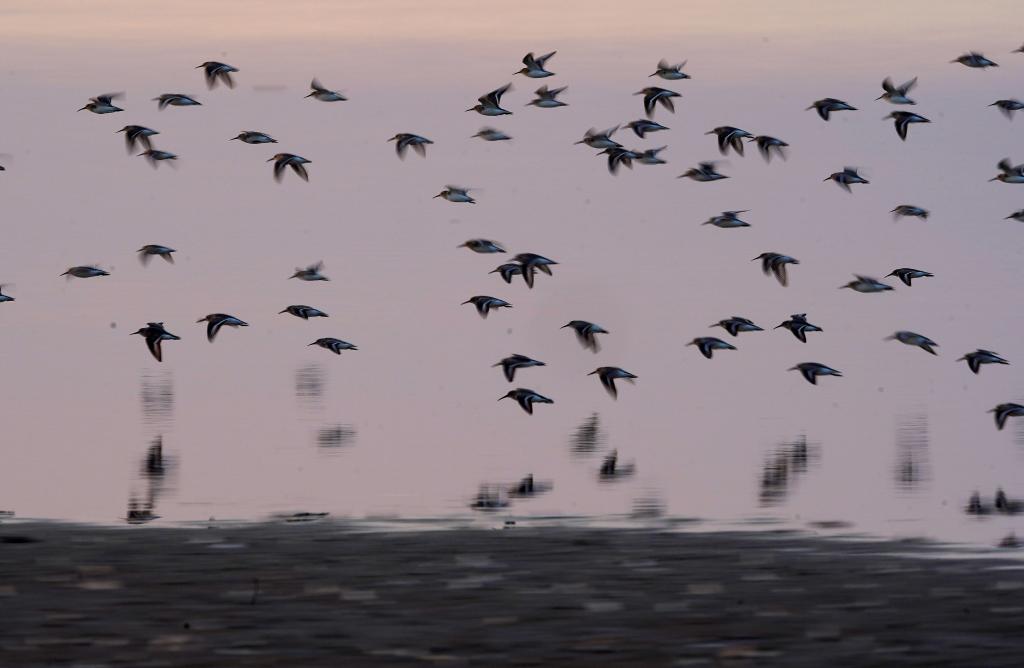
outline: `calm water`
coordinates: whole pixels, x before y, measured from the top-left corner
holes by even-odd
[[[877,12],[794,1],[783,11],[726,3],[701,8],[654,2],[648,15],[571,3],[518,3],[508,8],[410,3],[183,3],[173,17],[133,2],[5,4],[0,43],[6,104],[0,107],[3,221],[0,278],[17,302],[0,305],[1,507],[22,515],[117,523],[129,507],[151,511],[167,522],[314,510],[355,517],[464,517],[479,484],[511,483],[528,472],[555,484],[551,493],[512,505],[513,514],[607,516],[641,511],[725,521],[772,517],[793,524],[844,519],[863,531],[992,543],[1024,523],[1013,517],[967,518],[961,510],[972,490],[1024,497],[1024,420],[996,432],[988,408],[1022,398],[1019,288],[1024,271],[1024,226],[1002,218],[1024,205],[1024,188],[988,182],[1000,157],[1024,161],[1020,127],[985,105],[1018,94],[1024,55],[1016,54],[1024,10],[1010,1],[942,9],[914,1]],[[672,129],[641,140],[620,132],[628,146],[662,146],[669,164],[610,176],[592,149],[571,145],[588,129],[640,118],[639,90],[660,58],[687,60],[692,81],[659,82],[683,94],[675,113],[654,117]],[[525,52],[555,50],[550,85],[569,85],[562,110],[523,108],[538,83],[518,77],[505,102],[515,115],[497,121],[463,112],[477,96],[507,82]],[[780,137],[792,144],[789,161],[765,165],[754,151],[720,166],[730,180],[701,185],[674,176],[719,153],[706,131],[724,123]],[[825,329],[803,345],[784,330],[742,335],[710,362],[684,343],[696,336],[726,335],[706,325],[735,313],[771,328],[797,311]],[[531,290],[487,273],[503,260],[454,248],[469,237],[488,237],[561,262]],[[900,143],[877,96],[886,76],[920,79],[915,110],[934,120]],[[529,416],[499,397],[510,388],[492,364],[515,351],[549,363],[516,379],[557,401]],[[126,157],[119,128],[130,123],[156,128],[156,146],[181,155],[177,170]],[[879,277],[903,265],[937,274],[880,296],[836,290],[855,272]],[[278,148],[312,159],[310,182],[273,183],[267,160]],[[195,64],[217,58],[239,67],[236,90],[206,91]],[[640,377],[613,402],[587,373],[599,365],[620,365]],[[786,290],[764,276],[751,258],[767,250],[799,257]],[[183,340],[166,344],[162,365],[129,332],[158,319]],[[562,324],[589,319],[610,330],[599,355],[582,350]],[[985,368],[977,378],[954,359],[978,346],[1004,353],[1016,366]],[[433,138],[427,157],[398,161],[386,139],[401,131]],[[637,466],[635,476],[608,485],[597,482],[601,459],[612,448]],[[845,165],[861,165],[872,182],[849,195],[821,179]],[[196,319],[221,310],[252,324],[223,331],[211,346]],[[845,372],[814,387],[786,369],[801,361],[821,361]],[[91,95],[125,89],[122,114],[74,113]],[[882,338],[900,328],[922,332],[940,343],[939,357]],[[149,242],[177,248],[177,264],[139,265],[132,251]],[[348,103],[324,104],[302,99],[312,75],[349,95]],[[824,123],[804,107],[828,95],[860,107]],[[748,209],[749,229],[723,230],[699,224],[722,209]],[[475,294],[493,294],[515,304],[483,321],[463,301]],[[430,199],[448,182],[477,187],[475,207]],[[204,106],[158,111],[150,97],[176,91],[196,94]],[[947,62],[969,49],[981,50],[1002,67],[980,72]],[[294,268],[323,259],[328,283],[286,281]],[[338,357],[307,344],[322,335],[344,338],[361,349]],[[281,142],[270,148],[226,141],[243,129],[266,130]],[[57,274],[85,262],[109,269],[108,278],[66,281]],[[332,316],[307,322],[276,313],[289,304],[313,304]],[[893,221],[888,211],[902,202],[930,208],[931,219]],[[468,138],[486,124],[516,137],[493,145]]]

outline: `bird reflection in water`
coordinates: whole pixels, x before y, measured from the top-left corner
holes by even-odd
[[[317,443],[320,448],[330,449],[337,448],[348,445],[354,440],[357,432],[352,426],[338,424],[321,428],[317,435]]]
[[[546,481],[536,481],[532,473],[522,478],[519,482],[511,485],[507,488],[507,496],[515,498],[527,498],[542,494],[553,489],[553,483]]]
[[[617,450],[614,450],[605,457],[599,470],[599,480],[602,482],[617,480],[632,476],[635,472],[635,463],[631,462],[624,464],[619,463]]]
[[[605,440],[605,435],[601,429],[599,415],[598,413],[593,413],[580,424],[570,438],[570,445],[572,453],[576,455],[583,456],[589,455],[597,451],[603,444]]]
[[[158,518],[155,511],[159,499],[165,491],[169,472],[173,469],[173,461],[169,458],[164,456],[162,436],[157,436],[147,450],[141,465],[140,476],[145,486],[145,491],[141,496],[133,493],[129,499],[126,520],[130,524],[142,524]]]
[[[896,463],[894,467],[894,480],[897,490],[906,493],[912,493],[919,490],[921,484],[930,480],[930,469],[928,457],[929,438],[928,427],[928,419],[926,414],[912,414],[899,417],[896,430]]]
[[[491,485],[481,485],[474,499],[470,504],[471,509],[481,511],[496,511],[508,507],[509,503],[505,497],[500,487]]]
[[[140,398],[142,406],[143,419],[146,424],[162,428],[170,425],[173,413],[175,398],[172,375],[168,371],[156,372],[147,371],[141,374]]]
[[[770,506],[782,503],[786,500],[791,487],[799,476],[803,475],[808,469],[809,464],[815,462],[819,456],[817,447],[809,445],[805,435],[801,435],[793,442],[781,444],[769,455],[764,464],[760,483],[759,500],[761,506]]]
[[[316,408],[320,407],[324,392],[325,382],[325,376],[324,367],[319,364],[310,364],[299,367],[295,372],[295,396],[305,408]]]

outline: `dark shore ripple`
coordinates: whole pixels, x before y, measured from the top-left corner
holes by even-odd
[[[934,558],[937,548],[914,542],[849,542],[781,533],[695,533],[557,528],[366,533],[340,523],[320,522],[216,528],[110,528],[34,523],[0,525],[0,666],[14,668],[50,667],[417,666],[837,666],[1024,666],[1024,573],[1021,562],[986,557]]]

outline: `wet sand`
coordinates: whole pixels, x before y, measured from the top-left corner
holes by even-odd
[[[780,532],[734,533],[669,533],[652,530],[536,528],[365,533],[339,522],[321,522],[204,528],[108,527],[17,522],[0,526],[0,666],[44,666],[413,666],[417,665],[528,666],[1019,666],[1024,648],[1024,573],[1021,562],[991,556],[937,557],[940,548],[917,542],[854,542]]]

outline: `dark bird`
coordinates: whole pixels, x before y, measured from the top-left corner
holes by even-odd
[[[213,61],[207,61],[196,67],[196,69],[202,68],[204,71],[204,78],[209,89],[215,88],[218,82],[222,82],[229,88],[234,88],[234,82],[231,73],[240,71],[232,66],[224,63]]]
[[[559,263],[543,256],[532,253],[519,253],[512,259],[521,265],[521,272],[528,287],[532,289],[534,282],[534,277],[536,269],[550,276],[552,275],[551,266]]]
[[[887,77],[882,81],[883,94],[879,96],[876,100],[885,100],[893,104],[904,105],[914,105],[917,103],[911,99],[906,95],[916,86],[917,80],[917,76],[899,86],[895,86],[891,78]]]
[[[279,153],[266,161],[268,162],[274,162],[273,169],[273,174],[276,181],[281,182],[283,178],[286,168],[290,167],[303,181],[309,181],[308,173],[304,165],[312,162],[300,156],[289,153]]]
[[[305,305],[290,305],[278,313],[281,314],[288,313],[296,317],[306,320],[313,317],[327,317],[329,315],[319,309]]]
[[[772,252],[765,252],[754,258],[751,261],[761,260],[762,270],[765,275],[774,275],[780,284],[784,287],[788,285],[788,276],[786,268],[788,264],[799,264],[798,260],[789,256]]]
[[[523,388],[518,388],[510,391],[498,399],[499,401],[506,398],[514,399],[526,413],[533,415],[533,403],[539,403],[554,404],[553,400],[542,395],[532,390]]]
[[[974,374],[978,374],[983,364],[998,364],[1007,365],[1010,363],[997,353],[982,349],[977,349],[976,351],[968,353],[956,361],[966,361],[970,369]]]
[[[856,280],[850,282],[840,287],[840,289],[851,289],[860,293],[875,293],[894,290],[892,287],[873,278],[860,275],[854,275]]]
[[[514,276],[522,274],[522,266],[517,263],[505,263],[488,273],[498,273],[500,276],[506,283],[511,284]]]
[[[312,97],[317,100],[327,102],[345,101],[348,99],[339,92],[325,88],[318,80],[317,78],[313,78],[310,85],[311,92],[305,96],[307,98]]]
[[[998,430],[1003,430],[1007,419],[1012,416],[1024,416],[1024,405],[1013,403],[1003,403],[987,412],[993,413]]]
[[[174,264],[173,254],[176,250],[166,246],[155,244],[149,244],[142,247],[136,251],[139,255],[140,262],[144,265],[148,264],[149,259],[154,256],[159,256],[169,263]]]
[[[343,350],[357,351],[358,349],[354,344],[332,337],[326,337],[315,340],[306,347],[316,345],[332,352],[338,355],[340,355]]]
[[[721,174],[716,171],[716,162],[707,161],[705,162],[700,162],[696,168],[691,168],[676,178],[690,178],[695,181],[700,182],[709,182],[729,178],[728,176]]]
[[[528,53],[522,60],[524,67],[513,74],[521,74],[530,78],[544,78],[555,75],[554,73],[546,70],[545,66],[547,61],[557,53],[556,50],[535,58],[533,52]]]
[[[895,220],[901,217],[919,217],[926,220],[931,215],[929,211],[918,206],[901,204],[895,207],[891,212]]]
[[[297,268],[293,274],[289,279],[294,278],[304,281],[329,281],[330,279],[321,273],[324,266],[322,260],[305,268]]]
[[[783,322],[774,329],[784,328],[789,330],[799,340],[805,344],[807,341],[806,334],[809,332],[819,332],[823,331],[821,328],[808,322],[805,314],[795,314],[791,315],[789,320]]]
[[[113,100],[122,97],[122,93],[110,93],[90,98],[87,104],[77,111],[87,110],[96,114],[102,114],[113,113],[123,111],[123,109],[113,104]]]
[[[619,125],[606,130],[600,131],[592,127],[586,131],[583,139],[573,144],[584,144],[595,149],[621,148],[621,144],[611,139],[612,135],[619,129]]]
[[[716,134],[718,146],[722,155],[726,155],[730,147],[742,157],[744,153],[744,148],[743,139],[747,138],[753,139],[754,135],[742,129],[730,126],[719,126],[704,134]]]
[[[456,247],[459,248],[467,248],[474,252],[483,254],[502,253],[507,252],[500,245],[493,241],[486,239],[478,239],[469,239]]]
[[[901,140],[906,141],[909,125],[915,123],[930,123],[930,120],[918,114],[904,111],[893,111],[882,120],[893,119],[895,128]]]
[[[701,225],[713,225],[717,227],[726,229],[744,227],[751,226],[737,216],[750,210],[735,210],[733,211],[725,211],[718,215],[713,216]]]
[[[395,141],[396,153],[400,159],[404,159],[407,149],[411,148],[422,157],[426,157],[426,145],[433,144],[433,141],[419,135],[408,133],[399,133],[387,141]]]
[[[910,268],[899,268],[894,270],[886,277],[894,276],[898,277],[905,285],[912,286],[912,280],[916,278],[930,277],[934,277],[934,275],[926,271]]]
[[[163,110],[169,106],[201,106],[201,103],[196,100],[191,96],[179,93],[166,93],[152,99],[158,102],[158,109]]]
[[[687,60],[677,64],[671,65],[664,58],[658,62],[656,71],[648,77],[656,76],[668,80],[677,80],[688,79],[691,77],[684,73],[681,69],[686,66]]]
[[[537,366],[546,366],[545,363],[520,354],[514,354],[505,358],[491,366],[494,367],[500,366],[507,381],[513,382],[517,370]]]
[[[604,149],[599,155],[607,154],[607,163],[608,171],[613,175],[617,174],[620,165],[624,165],[628,168],[632,169],[632,160],[641,158],[641,154],[635,151],[618,146]]]
[[[738,333],[747,332],[763,331],[763,329],[755,324],[749,319],[737,316],[722,320],[709,326],[712,327],[721,327],[734,337],[738,336]]]
[[[857,168],[851,167],[844,167],[843,171],[839,172],[834,172],[822,181],[833,180],[839,186],[849,193],[853,193],[850,187],[853,184],[869,184],[870,182],[859,175]]]
[[[691,345],[696,346],[703,356],[711,360],[715,350],[736,350],[735,346],[715,337],[699,337],[686,344],[687,346]]]
[[[66,276],[70,279],[71,277],[80,278],[88,278],[104,276],[109,276],[110,274],[106,271],[93,266],[75,266],[70,268],[59,276]]]
[[[598,325],[590,322],[579,320],[573,320],[560,328],[572,328],[576,335],[577,339],[584,348],[590,350],[595,353],[599,352],[600,346],[596,338],[596,334],[609,332]]]
[[[773,152],[784,160],[787,158],[785,149],[789,146],[789,144],[777,138],[765,135],[760,135],[747,140],[756,143],[760,153],[766,162],[770,162]]]
[[[831,113],[844,110],[857,110],[856,108],[841,100],[828,97],[816,101],[806,109],[809,110],[814,109],[823,120],[829,121]]]
[[[992,181],[1000,181],[1005,183],[1016,184],[1024,183],[1024,164],[1017,165],[1013,165],[1009,158],[1005,158],[997,163],[997,168],[1001,170],[1001,173],[989,180]]]
[[[167,161],[176,161],[178,157],[177,155],[169,152],[155,149],[149,149],[138,155],[145,157],[150,164],[155,169],[160,162]]]
[[[672,98],[681,96],[673,91],[658,87],[646,87],[633,95],[643,95],[643,105],[648,118],[652,118],[654,113],[655,108],[659,103],[669,112],[674,113],[674,104]]]
[[[827,375],[841,377],[842,373],[825,365],[815,362],[803,362],[788,370],[798,370],[805,379],[810,383],[816,385],[818,376]]]
[[[158,362],[162,362],[162,341],[169,340],[181,340],[179,337],[167,331],[162,322],[149,322],[146,327],[141,328],[131,334],[143,336],[150,352]]]
[[[504,307],[511,308],[511,304],[503,300],[489,296],[475,296],[462,303],[462,305],[469,304],[473,304],[481,317],[486,318],[490,310]]]
[[[1024,109],[1024,103],[1016,99],[1000,99],[988,106],[996,106],[1007,118],[1012,120],[1014,112]]]
[[[587,375],[597,374],[602,385],[613,399],[617,399],[617,390],[615,383],[615,379],[624,379],[633,383],[637,376],[619,367],[605,366],[596,369]]]
[[[117,132],[124,132],[126,147],[129,154],[134,150],[137,143],[147,151],[152,149],[152,145],[150,137],[160,132],[138,125],[127,125]]]
[[[652,120],[644,119],[639,119],[625,124],[625,127],[627,127],[634,131],[637,136],[643,139],[647,133],[655,132],[669,129],[669,128]]]
[[[938,355],[934,348],[939,345],[929,338],[911,331],[898,331],[893,334],[885,338],[885,340],[897,340],[905,344],[919,347],[932,355]]]
[[[478,104],[465,111],[475,111],[481,115],[490,116],[510,115],[513,112],[503,109],[500,105],[502,96],[511,88],[511,84],[507,84],[478,98]]]
[[[241,327],[249,326],[247,323],[231,315],[219,313],[210,314],[198,320],[197,323],[207,322],[207,337],[211,344],[222,326]]]
[[[535,106],[539,108],[555,108],[568,105],[557,99],[557,96],[564,91],[567,87],[562,87],[549,89],[547,85],[543,85],[535,91],[536,98],[527,103],[525,106]]]
[[[269,135],[263,132],[249,130],[251,131],[243,131],[236,136],[231,138],[231,140],[239,140],[247,144],[256,144],[277,143],[277,141]]]
[[[983,69],[989,67],[998,67],[998,64],[990,60],[977,52],[969,52],[950,62],[953,63],[959,63],[971,68],[979,68]]]

